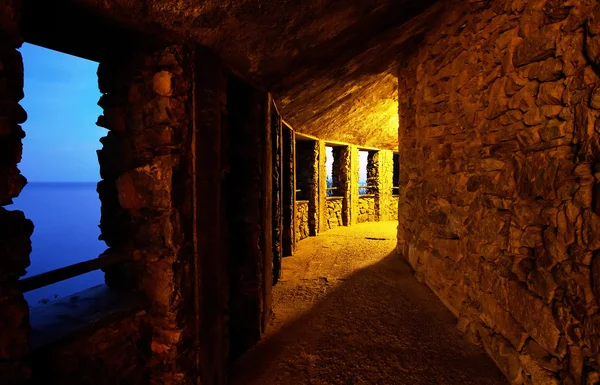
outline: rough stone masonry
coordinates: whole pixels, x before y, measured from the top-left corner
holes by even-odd
[[[401,162],[398,249],[415,269],[416,275],[425,281],[459,318],[459,326],[484,348],[513,384],[596,384],[600,382],[600,162],[600,4],[592,0],[501,0],[491,1],[449,2],[437,25],[429,30],[412,54],[401,58],[399,69],[399,137]]]

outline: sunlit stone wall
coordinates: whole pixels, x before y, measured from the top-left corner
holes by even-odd
[[[295,210],[296,214],[295,227],[295,241],[297,242],[308,237],[309,235],[308,207],[308,201],[296,201]]]
[[[376,221],[375,200],[375,195],[369,195],[367,196],[360,196],[358,200],[357,215],[357,223],[360,223]]]
[[[415,269],[417,277],[425,281],[458,317],[460,329],[482,345],[513,384],[596,384],[600,379],[600,316],[599,309],[600,289],[600,208],[598,204],[600,151],[600,5],[595,1],[451,1],[437,24],[432,26],[419,46],[402,57],[399,68],[399,148],[401,162],[398,249]]]
[[[339,226],[343,226],[342,213],[342,209],[343,197],[327,197],[327,204],[325,216],[326,218],[326,223],[328,230]]]

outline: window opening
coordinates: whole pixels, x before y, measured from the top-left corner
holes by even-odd
[[[363,195],[368,194],[367,174],[368,162],[369,152],[365,150],[359,150],[359,177],[358,181],[359,187],[359,195]]]
[[[296,139],[296,201],[308,201],[310,198],[314,188],[313,171],[314,153],[315,145],[314,141],[298,139]]]
[[[105,243],[99,240],[100,202],[95,186],[99,178],[99,167],[96,152],[100,147],[99,138],[107,133],[95,124],[96,118],[103,113],[97,105],[100,95],[97,84],[97,63],[30,44],[24,44],[21,49],[24,65],[24,87],[25,97],[21,102],[28,115],[28,120],[22,125],[27,136],[23,141],[23,158],[18,167],[29,182],[10,208],[23,211],[27,217],[33,221],[35,227],[32,239],[31,265],[22,281],[26,299],[32,307],[47,303],[105,282],[101,270],[90,271],[96,261],[87,264],[82,262],[94,259],[106,249]],[[66,277],[81,274],[67,280],[57,281],[56,276]],[[42,273],[44,277],[33,282],[31,277],[39,278]],[[42,287],[40,282],[53,283]]]
[[[400,167],[400,163],[399,154],[394,152],[393,157],[393,174],[392,181],[393,185],[392,190],[392,195],[398,195],[399,193],[399,185]]]
[[[326,146],[326,173],[327,193],[327,197],[331,197],[336,195],[338,187],[334,185],[333,169],[334,161],[334,154],[333,147],[329,146]]]

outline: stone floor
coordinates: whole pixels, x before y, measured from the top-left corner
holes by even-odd
[[[394,253],[397,222],[361,223],[350,228],[344,227],[333,229],[317,237],[307,238],[299,243],[294,257],[285,258],[283,266],[283,280],[274,288],[274,317],[263,341],[245,355],[233,366],[231,383],[236,385],[251,384],[454,384],[468,385],[507,384],[505,379],[481,349],[464,340],[456,327],[456,319],[425,285],[416,281],[407,263]]]

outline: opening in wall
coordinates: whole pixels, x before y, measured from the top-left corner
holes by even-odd
[[[334,163],[333,147],[329,146],[325,146],[326,152],[326,176],[327,192],[327,196],[329,197],[334,195],[334,191],[337,187],[334,187],[333,178],[333,161]]]
[[[399,154],[394,152],[393,156],[393,172],[392,181],[393,185],[392,190],[392,195],[396,196],[399,195],[399,186],[400,164]]]
[[[22,105],[29,115],[23,126],[27,136],[23,141],[23,158],[19,166],[21,171],[28,179],[28,184],[10,208],[23,211],[27,217],[33,221],[35,227],[32,239],[31,264],[24,279],[36,287],[43,285],[31,282],[31,277],[95,258],[106,249],[104,242],[98,240],[99,235],[100,203],[95,185],[99,179],[99,169],[96,152],[100,147],[99,138],[106,133],[94,124],[101,111],[97,104],[100,95],[97,84],[97,72],[98,63],[28,44],[24,44],[20,51],[23,57],[25,81]],[[103,272],[96,270],[29,291],[24,295],[31,306],[41,305],[104,282]]]
[[[296,201],[309,201],[314,193],[316,187],[315,170],[315,150],[316,148],[315,141],[296,137],[296,157],[295,161],[296,179]]]
[[[327,193],[327,197],[338,197],[343,196],[343,192],[341,189],[341,171],[342,166],[340,162],[340,158],[341,154],[340,152],[342,148],[338,146],[332,146],[326,145],[326,171]]]
[[[369,193],[367,177],[367,171],[369,160],[369,151],[363,150],[359,150],[359,175],[358,179],[359,191],[359,195],[364,195]]]

